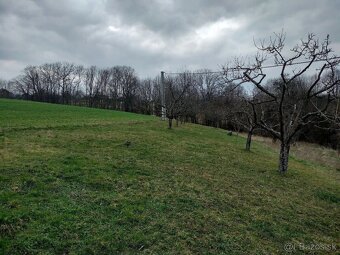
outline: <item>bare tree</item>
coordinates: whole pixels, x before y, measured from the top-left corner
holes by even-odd
[[[95,79],[97,71],[97,70],[96,66],[91,66],[91,67],[86,69],[84,73],[84,76],[85,94],[88,101],[88,105],[89,107],[93,107],[94,98],[95,88]]]
[[[79,104],[81,100],[81,99],[84,94],[84,93],[82,90],[83,80],[84,70],[85,70],[83,66],[82,65],[78,65],[77,67],[76,65],[73,74],[73,83],[71,93],[72,99],[74,104],[76,104],[77,100]]]
[[[236,68],[232,68],[225,67],[226,76],[230,76],[236,79],[240,79],[239,84],[246,83],[253,84],[257,91],[257,95],[253,99],[248,101],[252,106],[254,117],[256,124],[276,138],[281,141],[278,171],[281,173],[286,173],[288,169],[288,163],[290,147],[308,125],[313,124],[317,124],[323,121],[331,121],[339,125],[339,118],[334,116],[329,110],[329,106],[336,98],[336,91],[340,83],[339,77],[336,76],[336,68],[339,64],[340,60],[339,56],[333,55],[329,45],[329,36],[322,43],[312,34],[308,35],[306,40],[302,40],[299,44],[292,48],[289,52],[285,52],[285,33],[280,33],[269,39],[269,42],[261,41],[257,47],[259,51],[251,65],[236,59]],[[270,65],[280,68],[280,79],[274,83],[265,85],[266,69],[265,63],[269,62],[272,58],[275,62]],[[309,71],[313,71],[314,75],[308,82],[304,82],[303,75]]]
[[[74,78],[73,74],[75,67],[75,65],[71,63],[66,63],[68,62],[61,64],[61,68],[59,70],[59,76],[60,80],[59,85],[61,92],[61,102],[64,103],[69,103],[71,98],[72,83]]]
[[[59,70],[62,64],[58,63],[53,63],[51,64],[44,64],[40,66],[40,70],[42,82],[45,86],[45,90],[48,95],[47,101],[50,102],[57,103],[58,101],[58,94],[59,74]]]
[[[37,67],[33,66],[27,66],[24,70],[22,75],[19,76],[15,81],[17,90],[27,99],[36,100],[43,100],[40,97],[42,93],[41,87],[40,85],[39,74],[37,70]],[[37,92],[37,96],[32,96],[33,94],[35,95]]]
[[[8,81],[3,79],[0,79],[0,89],[8,89]]]
[[[219,74],[211,72],[211,70],[205,69],[196,71],[194,74],[199,100],[198,99],[199,110],[198,108],[199,113],[198,116],[201,123],[206,125],[219,126],[219,122],[223,119],[223,111],[224,113],[223,104],[223,84],[221,80],[221,76]]]
[[[95,93],[97,101],[98,107],[103,108],[108,108],[109,100],[108,96],[109,84],[111,74],[110,69],[102,69],[98,70],[96,78],[96,87],[95,85],[96,90]]]
[[[121,66],[120,69],[122,74],[121,79],[121,84],[122,94],[124,105],[124,110],[127,111],[133,111],[133,105],[136,92],[138,84],[138,79],[136,73],[134,69],[128,66]]]
[[[232,105],[235,107],[231,107],[227,112],[228,113],[227,117],[235,126],[240,127],[244,130],[247,131],[247,137],[245,149],[250,152],[252,137],[257,126],[251,106],[247,100],[242,99],[237,102],[239,103]]]
[[[13,84],[9,81],[2,79],[0,79],[0,98],[10,98],[14,96],[14,94],[10,91],[12,90],[11,86]]]
[[[152,79],[148,78],[148,79],[141,80],[139,83],[138,90],[138,94],[140,102],[140,110],[145,114],[153,114],[153,110],[154,99],[153,94],[154,96],[154,90],[153,83]]]
[[[170,130],[172,127],[172,122],[174,118],[178,118],[185,111],[185,107],[187,102],[184,100],[187,92],[188,92],[189,88],[193,86],[194,81],[193,80],[192,74],[188,72],[184,72],[174,77],[168,77],[165,82],[166,84],[166,113],[168,120],[168,126]]]
[[[113,110],[114,109],[119,109],[120,107],[119,103],[119,99],[122,95],[121,83],[122,77],[122,73],[120,67],[116,66],[114,67],[112,67],[110,73],[111,71],[110,79],[108,85],[109,89],[108,87],[109,96],[112,102],[111,102]]]

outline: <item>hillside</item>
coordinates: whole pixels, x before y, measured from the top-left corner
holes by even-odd
[[[291,157],[289,173],[281,177],[277,172],[277,155],[273,149],[258,142],[254,142],[252,152],[247,152],[243,149],[246,138],[226,135],[226,131],[192,124],[184,124],[169,131],[166,123],[155,117],[115,111],[0,99],[0,253],[9,254],[285,254],[284,245],[288,243],[321,244],[336,244],[339,250],[340,230],[340,176],[338,170]],[[304,250],[296,249],[296,253],[304,254]]]

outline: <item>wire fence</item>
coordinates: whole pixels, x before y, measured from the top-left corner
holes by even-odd
[[[216,71],[194,72],[190,72],[189,73],[194,74],[198,74],[196,75],[203,74],[225,74],[233,71],[243,69],[241,68],[243,67],[228,67],[227,70]],[[305,61],[286,63],[285,65],[287,66],[291,66],[304,64],[308,64],[312,61],[310,60],[306,61]],[[272,64],[274,65],[261,66],[260,68],[262,69],[266,69],[282,67],[285,64]],[[340,57],[333,57],[335,58],[324,59],[314,60],[313,63],[320,62],[322,62],[336,60],[340,61]],[[184,74],[189,72],[187,72],[164,72],[165,74],[170,75],[177,75]],[[248,68],[243,68],[244,69],[246,70]]]

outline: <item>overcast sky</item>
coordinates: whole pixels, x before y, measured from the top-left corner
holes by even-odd
[[[118,65],[128,65],[133,67],[141,77],[154,76],[162,70],[169,71],[208,68],[216,70],[234,56],[250,55],[254,53],[253,38],[264,38],[284,29],[287,34],[287,46],[293,46],[310,31],[322,39],[329,33],[331,37],[332,47],[339,55],[340,47],[339,19],[340,1],[287,0],[283,1],[189,0],[123,0],[119,1],[99,0],[0,0],[0,78],[9,79],[15,77],[27,65],[39,65],[47,62],[66,61],[86,65],[96,65],[102,67]]]

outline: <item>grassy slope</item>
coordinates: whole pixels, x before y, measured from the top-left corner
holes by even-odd
[[[10,100],[0,100],[0,155],[0,251],[10,254],[36,253],[51,254],[112,254],[116,253],[133,254],[248,254],[284,254],[283,245],[287,242],[339,244],[340,198],[339,171],[291,159],[289,173],[284,177],[277,175],[277,155],[269,148],[256,143],[251,153],[243,150],[244,138],[227,136],[223,130],[188,124],[168,131],[165,123],[153,117],[120,112]],[[131,142],[131,146],[124,145],[127,140]]]

